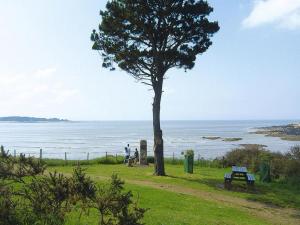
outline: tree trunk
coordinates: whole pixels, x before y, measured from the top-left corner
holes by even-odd
[[[165,174],[164,164],[163,143],[162,132],[160,124],[160,106],[161,102],[162,90],[163,80],[159,80],[157,84],[154,89],[153,113],[153,119],[154,139],[154,157],[155,169],[154,174],[158,176],[164,176]]]

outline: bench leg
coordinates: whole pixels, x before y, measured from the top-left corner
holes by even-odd
[[[225,179],[224,184],[225,189],[230,190],[231,188],[231,181],[230,180],[226,180]]]
[[[247,183],[248,190],[252,190],[250,191],[254,190],[254,182],[247,182]]]

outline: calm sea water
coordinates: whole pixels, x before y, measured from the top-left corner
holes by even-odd
[[[148,154],[153,156],[152,149],[153,144],[152,125],[151,121],[139,121],[135,122],[131,121],[113,121],[108,122],[72,122],[50,123],[0,123],[0,144],[12,151],[16,150],[17,154],[22,153],[38,156],[40,147],[43,149],[43,156],[49,158],[63,158],[66,151],[69,159],[85,159],[88,152],[91,159],[92,158],[105,155],[105,151],[109,154],[123,154],[124,146],[129,143],[132,149],[139,146],[139,141],[145,138],[148,142]],[[174,153],[178,158],[184,149],[194,149],[197,155],[206,158],[212,158],[223,155],[228,151],[239,146],[241,144],[262,144],[267,145],[270,150],[283,152],[288,151],[290,147],[300,143],[296,142],[284,141],[279,138],[269,137],[265,137],[262,135],[252,134],[248,133],[257,127],[281,125],[300,121],[163,121],[162,123],[165,145],[165,155],[171,157]],[[243,140],[236,142],[225,142],[221,140],[206,140],[202,138],[204,136],[218,136],[224,138],[233,138],[231,137],[243,138]]]

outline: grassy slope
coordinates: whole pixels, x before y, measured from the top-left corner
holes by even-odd
[[[181,165],[166,165],[168,176],[164,177],[156,177],[152,175],[153,167],[134,167],[130,168],[123,165],[105,165],[92,165],[86,166],[88,175],[98,181],[108,178],[115,172],[122,178],[128,181],[126,184],[126,188],[133,191],[134,195],[140,197],[140,206],[151,209],[146,213],[144,221],[147,224],[179,225],[190,224],[268,224],[267,222],[242,210],[237,207],[231,207],[220,202],[220,204],[215,202],[192,196],[154,188],[150,186],[137,184],[129,181],[150,182],[158,185],[172,185],[177,187],[193,189],[226,196],[239,197],[243,199],[252,199],[264,202],[268,202],[283,206],[291,206],[300,208],[300,191],[279,183],[263,184],[257,182],[256,186],[258,191],[255,193],[249,193],[238,191],[230,191],[224,190],[220,187],[223,182],[223,174],[231,169],[222,169],[202,167],[195,167],[195,174],[185,174]],[[74,168],[70,166],[62,166],[58,167],[49,167],[50,172],[55,170],[65,173],[71,173]],[[83,220],[81,224],[95,224],[97,215],[92,212],[87,221]],[[74,224],[78,215],[74,213],[69,218],[68,224]],[[245,190],[244,184],[238,184],[239,190]]]
[[[123,165],[89,165],[87,171],[90,176],[104,176],[108,177],[114,173],[118,174],[121,178],[126,179],[142,181],[149,181],[157,183],[166,184],[179,185],[183,187],[191,188],[201,190],[240,197],[246,199],[255,200],[266,203],[271,203],[279,206],[300,208],[300,192],[299,187],[294,187],[278,182],[274,182],[269,184],[265,184],[258,182],[258,176],[257,178],[256,187],[257,191],[254,193],[245,192],[246,188],[246,184],[242,183],[234,183],[234,187],[237,187],[237,191],[228,191],[220,188],[223,182],[223,176],[225,172],[229,172],[231,168],[223,169],[204,167],[194,167],[194,174],[185,174],[183,171],[182,165],[167,165],[166,171],[167,169],[168,176],[164,177],[157,177],[152,175],[153,171],[152,167],[136,167],[130,168]],[[67,166],[63,167],[58,167],[48,168],[51,170],[56,170],[60,172],[64,172],[71,173],[74,168]]]
[[[158,190],[147,187],[144,187],[135,185],[127,184],[126,188],[132,191],[135,196],[139,196],[139,206],[150,209],[146,213],[143,222],[148,225],[188,225],[211,224],[220,224],[224,225],[229,224],[244,225],[249,224],[258,224],[262,225],[268,223],[258,218],[253,217],[246,213],[237,209],[229,207],[221,206],[211,202],[197,199],[191,196],[173,193],[168,191]],[[80,224],[87,224],[91,225],[95,224],[97,216],[96,212],[92,212],[88,218],[83,220],[82,219]],[[73,214],[66,223],[70,225],[76,223],[78,214],[74,213]]]

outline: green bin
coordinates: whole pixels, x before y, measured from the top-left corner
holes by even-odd
[[[188,173],[192,174],[193,172],[194,156],[194,155],[193,151],[189,150],[190,151],[186,151],[184,155],[184,170],[187,174]]]

